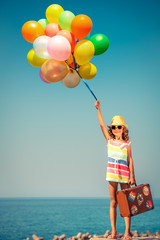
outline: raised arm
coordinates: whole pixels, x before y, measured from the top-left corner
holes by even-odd
[[[107,142],[108,140],[110,137],[110,136],[106,127],[104,123],[100,108],[100,103],[98,99],[95,103],[95,106],[97,110],[98,118],[100,126],[105,138],[106,138]]]

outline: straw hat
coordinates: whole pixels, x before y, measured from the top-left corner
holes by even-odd
[[[114,125],[121,125],[126,127],[127,129],[128,127],[129,126],[125,124],[125,121],[123,117],[119,116],[114,116],[112,119],[111,125],[108,125],[108,127],[110,127]]]

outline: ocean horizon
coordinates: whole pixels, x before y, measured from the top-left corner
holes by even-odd
[[[109,209],[110,205],[110,199],[103,197],[31,197],[12,197],[10,198],[0,198],[0,240],[22,240],[35,234],[46,239],[50,239],[57,235],[59,236],[65,234],[67,238],[75,236],[80,232],[83,234],[88,232],[92,235],[103,235],[107,230],[111,230],[110,223]],[[131,231],[137,230],[139,233],[143,232],[145,233],[148,229],[152,234],[160,230],[160,223],[159,219],[160,215],[160,199],[153,199],[155,209],[139,215],[132,217]],[[120,216],[118,207],[117,209],[117,229],[118,233],[124,233],[125,229],[124,219]]]

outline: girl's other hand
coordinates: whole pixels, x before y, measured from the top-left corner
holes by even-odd
[[[95,103],[95,106],[97,110],[100,110],[100,103],[98,99]]]
[[[130,178],[128,183],[130,184],[128,185],[134,185],[136,183],[135,179],[131,177],[132,178]]]

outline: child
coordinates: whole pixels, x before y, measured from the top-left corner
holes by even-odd
[[[117,116],[113,117],[111,125],[108,126],[109,130],[107,130],[102,117],[100,107],[100,102],[96,100],[95,105],[97,110],[99,122],[102,131],[107,142],[108,150],[108,161],[106,179],[109,183],[110,205],[110,217],[112,232],[113,233],[107,237],[110,239],[117,239],[116,222],[117,212],[116,207],[117,209],[117,201],[116,194],[118,186],[118,183],[120,183],[121,189],[129,188],[129,185],[135,184],[135,180],[133,162],[131,151],[131,142],[129,142],[128,131],[128,127],[125,122],[122,116]],[[131,217],[125,217],[125,224],[126,228],[123,240],[131,240],[132,238],[130,235]]]

